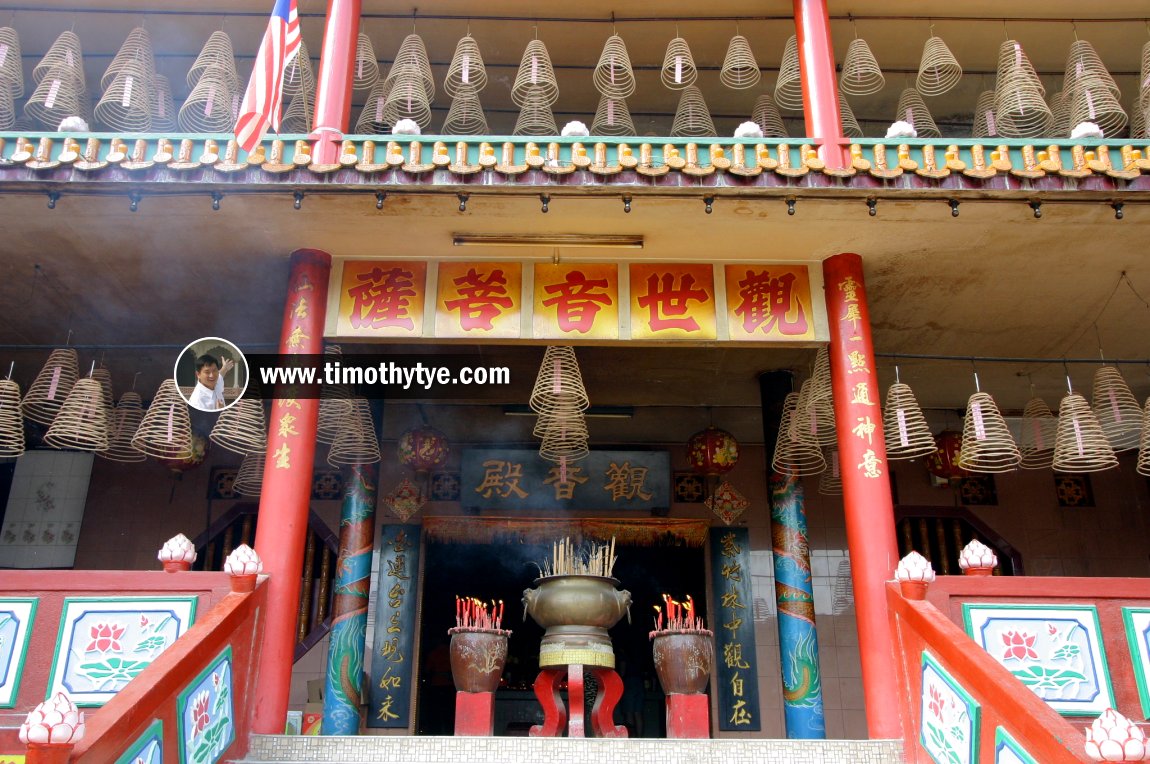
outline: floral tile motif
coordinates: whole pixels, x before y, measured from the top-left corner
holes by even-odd
[[[994,764],[1039,764],[1003,727],[999,726],[995,732],[995,753]]]
[[[17,696],[37,605],[38,598],[1,598],[0,603],[0,708],[10,708],[15,706]]]
[[[234,712],[232,698],[233,692],[232,651],[229,645],[212,663],[181,692],[177,700],[177,715],[179,726],[179,754],[180,764],[214,764],[222,759],[223,755],[235,740]]]
[[[1096,609],[1086,605],[1018,605],[963,604],[963,612],[967,633],[985,650],[1025,685],[1057,711],[1066,716],[1097,715],[1114,703]]]
[[[116,760],[115,764],[163,764],[163,722],[157,718],[134,743]]]
[[[979,731],[980,711],[979,705],[951,675],[927,652],[922,653],[921,705],[920,712],[920,741],[923,747],[937,764],[975,764],[978,760],[977,748]]]
[[[187,630],[193,621],[197,598],[193,597],[163,597],[66,598],[64,603],[59,634],[48,687],[48,698],[60,691],[67,692],[78,706],[98,706],[104,704]]]
[[[1122,611],[1126,634],[1143,713],[1146,718],[1150,718],[1150,608],[1138,607],[1123,607]]]

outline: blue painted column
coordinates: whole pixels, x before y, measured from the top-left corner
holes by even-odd
[[[361,687],[363,679],[366,627],[373,545],[374,516],[378,478],[378,464],[356,464],[349,469],[349,478],[341,510],[340,535],[324,697],[324,713],[321,730],[323,735],[357,735],[360,724]]]

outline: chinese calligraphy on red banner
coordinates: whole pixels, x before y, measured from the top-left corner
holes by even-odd
[[[438,270],[438,291],[436,303],[436,337],[464,337],[519,338],[521,333],[521,263],[455,263],[439,263]]]
[[[534,268],[534,296],[533,333],[536,338],[547,339],[579,338],[598,339],[615,339],[619,337],[618,265],[612,264],[561,265],[538,264]]]
[[[391,262],[352,261],[344,264],[336,332],[342,336],[417,337],[423,334],[424,307],[427,263],[415,261]]]
[[[727,264],[725,268],[728,323],[731,340],[776,339],[813,340],[815,336],[814,317],[807,266],[781,265],[739,265]]]
[[[631,336],[636,339],[687,339],[712,340],[717,337],[715,286],[713,265],[649,264],[631,264],[629,268],[631,299]]]

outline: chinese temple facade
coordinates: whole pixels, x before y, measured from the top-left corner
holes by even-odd
[[[433,0],[412,11],[381,0],[300,0],[283,33],[303,41],[284,73],[281,127],[243,148],[233,132],[251,72],[265,65],[268,2],[0,2],[0,300],[0,478],[0,755],[47,756],[17,737],[27,713],[61,691],[88,714],[87,735],[67,741],[75,761],[299,761],[416,760],[467,755],[470,736],[503,739],[472,758],[613,755],[546,737],[680,740],[659,754],[700,760],[1084,762],[1087,726],[1120,711],[1128,738],[1150,717],[1150,343],[1150,127],[1150,44],[1142,3],[1118,0],[1090,10],[1064,0],[999,4],[820,0],[659,4],[656,10],[591,1],[575,9]],[[671,691],[651,642],[668,635],[707,635],[703,689]],[[543,590],[562,577],[606,580],[615,620],[547,614]],[[463,690],[454,636],[504,637],[491,688]],[[228,408],[218,413],[186,407],[204,351],[217,354]]]

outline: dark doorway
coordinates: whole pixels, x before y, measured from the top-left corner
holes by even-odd
[[[531,688],[538,671],[538,649],[544,631],[529,618],[523,622],[522,591],[533,587],[537,572],[534,562],[542,562],[551,546],[523,544],[459,544],[427,543],[421,625],[421,655],[417,733],[425,735],[451,735],[454,729],[454,692],[447,649],[449,628],[453,627],[455,595],[505,601],[504,628],[512,629],[507,666],[496,698],[495,735],[526,735],[530,725],[543,722],[542,711]],[[625,683],[625,695],[616,710],[615,723],[627,725],[632,736],[661,737],[665,735],[663,695],[655,676],[648,634],[653,627],[654,605],[661,604],[664,591],[679,600],[691,594],[701,611],[706,612],[706,578],[703,549],[680,546],[618,546],[615,576],[632,595],[631,624],[625,618],[611,630],[617,668]]]

